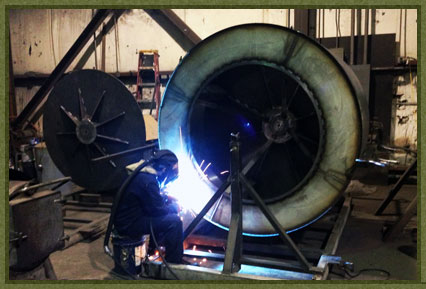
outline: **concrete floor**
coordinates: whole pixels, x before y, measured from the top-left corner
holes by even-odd
[[[356,272],[362,269],[371,268],[385,270],[390,273],[389,279],[400,280],[412,280],[417,278],[417,263],[416,258],[411,257],[399,250],[401,246],[412,249],[417,247],[414,231],[416,227],[415,218],[410,222],[404,231],[396,240],[389,242],[382,242],[382,230],[384,225],[395,219],[395,213],[401,212],[417,192],[416,186],[404,186],[397,196],[396,200],[390,204],[389,209],[384,212],[385,216],[379,218],[372,216],[379,205],[381,200],[386,196],[389,186],[370,187],[350,192],[353,199],[353,210],[343,233],[337,253],[346,261],[354,262]],[[113,260],[103,252],[103,236],[90,242],[84,241],[62,251],[55,252],[50,257],[58,279],[81,280],[87,280],[94,279],[99,280],[118,279],[110,273],[113,266]],[[381,280],[387,277],[384,273],[376,271],[365,271],[353,280]],[[343,279],[344,272],[338,268],[333,268],[329,279]],[[344,279],[350,279],[347,274]]]
[[[389,279],[400,280],[415,280],[417,277],[417,260],[402,252],[399,248],[404,247],[411,249],[415,255],[417,250],[416,233],[417,223],[415,217],[409,222],[404,230],[398,237],[391,241],[382,242],[382,232],[385,224],[389,223],[392,224],[398,213],[403,212],[408,203],[413,199],[417,192],[417,187],[413,185],[405,185],[401,190],[393,201],[383,213],[383,217],[375,217],[374,214],[387,194],[390,186],[377,186],[375,191],[366,192],[366,191],[351,193],[353,200],[353,210],[343,233],[337,253],[343,259],[354,263],[356,272],[363,269],[371,268],[385,270],[390,273]],[[381,280],[386,278],[386,275],[377,271],[368,271],[353,279],[356,280]],[[330,279],[342,279],[339,275],[331,274]],[[342,270],[335,269],[334,271],[341,274]]]

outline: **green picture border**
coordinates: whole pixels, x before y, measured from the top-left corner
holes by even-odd
[[[5,197],[0,199],[0,215],[4,218],[0,225],[0,232],[4,232],[4,238],[0,238],[0,286],[6,288],[46,288],[46,286],[53,288],[78,288],[82,287],[93,288],[115,288],[119,286],[123,288],[160,288],[164,289],[173,288],[233,288],[286,288],[328,288],[332,285],[340,288],[426,288],[426,243],[426,222],[421,222],[421,217],[426,207],[426,198],[422,197],[421,192],[425,190],[425,174],[422,169],[422,165],[425,161],[425,155],[421,154],[426,140],[425,128],[423,116],[425,116],[425,97],[420,90],[424,82],[422,67],[426,67],[421,57],[422,47],[426,47],[425,38],[421,34],[426,32],[425,8],[421,0],[413,1],[380,0],[372,1],[360,0],[356,1],[316,0],[261,1],[249,0],[213,0],[203,3],[207,1],[169,0],[153,0],[139,1],[119,0],[115,1],[107,0],[84,0],[68,1],[46,0],[20,0],[1,2],[0,15],[2,53],[5,57],[0,58],[1,75],[0,88],[4,95],[4,101],[0,103],[0,113],[4,119],[0,123],[0,128],[4,133],[4,142],[1,142],[1,160],[5,166],[1,168],[0,184],[4,187]],[[9,111],[9,86],[8,82],[9,64],[9,9],[36,9],[59,8],[113,8],[117,9],[128,8],[212,8],[266,9],[295,8],[338,8],[349,9],[353,8],[404,9],[418,9],[417,25],[418,53],[417,83],[418,97],[418,153],[420,157],[418,168],[420,175],[418,183],[418,262],[418,279],[414,281],[301,281],[192,281],[124,281],[116,280],[70,281],[8,281],[8,229],[9,225],[8,204],[8,163]]]

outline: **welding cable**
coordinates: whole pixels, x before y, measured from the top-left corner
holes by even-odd
[[[151,235],[153,239],[156,249],[158,252],[164,263],[166,267],[170,272],[176,280],[180,280],[173,270],[171,268],[167,261],[165,259],[160,249],[155,236],[153,229],[151,219],[150,222],[150,227]]]
[[[113,253],[112,253],[110,248],[109,247],[109,241],[112,230],[113,222],[115,218],[116,212],[123,193],[129,184],[130,182],[140,171],[142,169],[151,163],[151,160],[147,160],[138,166],[127,178],[123,183],[116,195],[114,201],[110,216],[104,241],[104,252],[111,257],[113,257]]]
[[[375,271],[383,273],[386,275],[386,279],[383,280],[387,280],[389,279],[391,274],[387,271],[383,269],[375,268],[368,268],[359,270],[357,273],[353,274],[352,274],[345,268],[344,270],[346,275],[347,275],[352,279],[357,277],[363,273],[373,271]]]
[[[151,159],[147,160],[138,166],[127,178],[123,183],[116,195],[114,201],[109,220],[107,230],[105,235],[104,244],[104,252],[113,259],[113,254],[109,246],[109,241],[112,229],[114,219],[115,219],[116,212],[123,193],[131,181],[140,171],[142,169],[151,163]],[[125,268],[119,264],[122,269],[134,280],[142,280],[144,279],[132,274]]]
[[[345,279],[346,279],[346,275],[350,277],[348,279],[350,280],[357,277],[366,272],[369,272],[374,271],[383,273],[387,276],[382,280],[389,280],[390,276],[391,276],[390,272],[387,271],[383,269],[375,268],[367,268],[359,270],[357,273],[353,274],[350,272],[345,268],[344,269],[344,274],[340,274],[335,272],[330,272],[333,274],[341,277]]]

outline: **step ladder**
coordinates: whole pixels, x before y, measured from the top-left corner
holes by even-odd
[[[158,116],[158,112],[160,103],[160,89],[161,85],[160,81],[159,64],[159,57],[158,50],[140,50],[139,52],[138,67],[137,80],[136,99],[141,109],[149,108],[151,116],[154,108],[156,112],[154,117],[157,121]],[[143,88],[154,88],[151,101],[148,107],[146,106],[146,102],[143,101]]]

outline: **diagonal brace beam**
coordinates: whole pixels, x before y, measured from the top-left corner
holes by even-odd
[[[183,21],[170,9],[145,9],[145,12],[151,16],[170,36],[174,39],[183,50],[188,51],[197,44],[201,42],[201,38]]]

